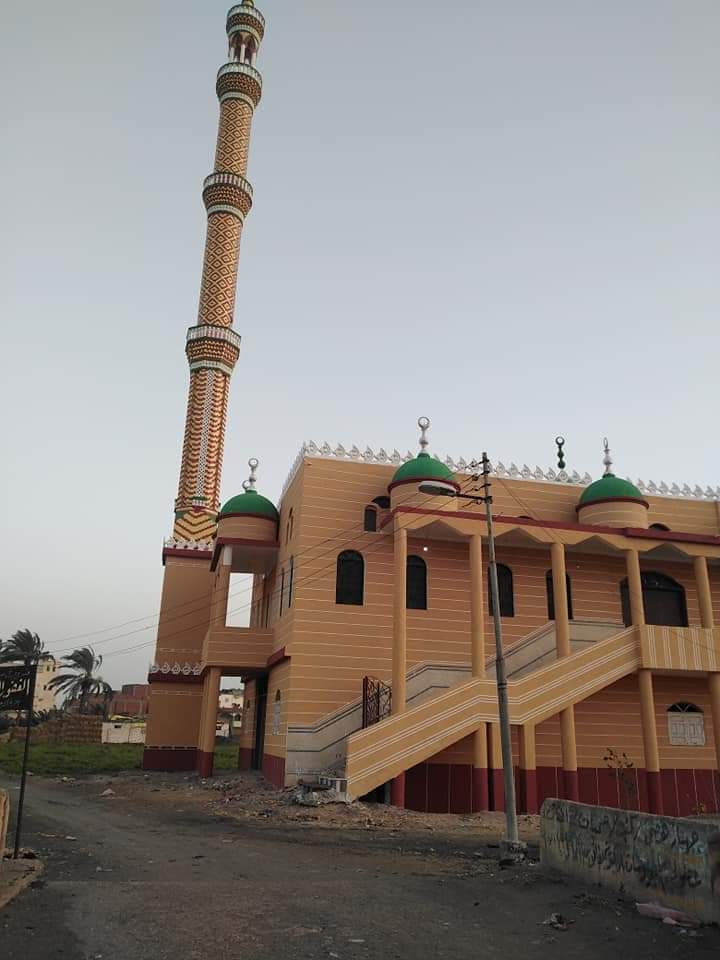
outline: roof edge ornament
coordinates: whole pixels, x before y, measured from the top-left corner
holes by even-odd
[[[412,453],[401,454],[394,450],[392,457],[383,459],[368,446],[362,454],[358,445],[346,446],[337,443],[334,449],[326,443],[320,446],[312,441],[306,441],[301,446],[294,460],[282,489],[281,499],[285,494],[298,471],[304,458],[335,459],[348,462],[397,464],[413,459]],[[522,470],[507,468],[499,460],[491,466],[491,476],[512,477],[539,483],[562,483],[586,487],[594,481],[587,471],[581,476],[576,470],[569,475],[563,470],[557,471],[553,469],[544,470],[538,466],[533,470],[524,464]],[[693,489],[686,485],[682,488],[676,484],[669,485],[664,482],[641,481],[638,485],[642,492],[655,497],[678,498],[705,501],[720,501],[720,486],[707,486],[703,489],[697,484]],[[455,474],[472,475],[471,463],[462,458],[455,460],[448,456],[442,460]]]

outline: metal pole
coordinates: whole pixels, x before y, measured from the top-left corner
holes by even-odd
[[[23,811],[27,774],[32,718],[37,671],[37,664],[33,664],[30,680],[30,684],[28,708],[26,712],[26,734],[23,757],[20,791],[17,813],[13,859],[17,860],[19,855]]]
[[[506,669],[503,649],[499,591],[492,516],[492,503],[490,475],[490,464],[486,452],[482,453],[482,467],[483,485],[487,524],[490,585],[492,601],[496,654],[496,675],[503,767],[507,840],[514,845],[519,842],[518,830],[509,710],[508,702]]]

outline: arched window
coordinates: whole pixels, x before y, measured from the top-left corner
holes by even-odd
[[[285,589],[285,570],[283,569],[281,573],[281,582],[279,594],[279,616],[282,617],[283,608],[283,604]]]
[[[546,588],[548,616],[548,620],[555,620],[554,588],[553,583],[552,570],[546,571]],[[567,611],[569,620],[573,619],[571,583],[569,575],[566,572]]]
[[[348,605],[362,605],[364,597],[364,561],[362,555],[355,551],[348,550],[340,553],[337,559],[336,582],[336,603]]]
[[[670,577],[660,573],[651,571],[641,573],[645,620],[647,624],[688,627],[688,619],[685,592],[683,586]],[[623,619],[626,626],[632,625],[632,618],[627,577],[620,584]]]
[[[420,556],[410,555],[407,559],[406,598],[406,605],[408,609],[414,609],[423,610],[427,609],[427,569],[425,561]]]
[[[703,711],[697,705],[687,702],[678,702],[668,707],[668,733],[670,744],[675,745],[705,746],[704,718]]]
[[[364,531],[369,532],[377,532],[377,521],[378,513],[376,507],[372,506],[367,506],[364,511]]]
[[[514,617],[514,604],[513,575],[511,569],[507,566],[503,564],[497,564],[497,571],[500,605],[500,617]],[[494,610],[492,596],[492,592],[490,588],[490,575],[488,570],[488,608],[490,616],[494,616]]]
[[[670,527],[665,524],[661,523],[653,523],[649,525],[649,529],[655,529],[663,531],[670,531]]]
[[[288,515],[286,526],[286,544],[290,541],[293,535],[294,521],[293,509],[291,508]]]
[[[294,559],[292,556],[289,561],[288,584],[288,590],[287,605],[289,609],[292,604],[292,598],[294,579]]]

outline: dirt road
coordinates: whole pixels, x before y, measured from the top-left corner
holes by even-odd
[[[154,787],[123,792],[122,780],[113,782],[114,796],[101,798],[104,782],[60,784],[32,778],[28,794],[25,842],[48,861],[43,881],[0,913],[0,956],[5,960],[260,960],[266,958],[338,958],[342,960],[388,960],[392,958],[545,958],[551,950],[557,960],[617,960],[618,954],[633,958],[718,957],[720,930],[702,929],[693,937],[638,916],[633,907],[610,894],[553,881],[536,864],[499,870],[493,849],[476,845],[470,832],[460,835],[399,833],[391,828],[371,830],[315,829],[311,823],[274,824],[266,820],[234,820],[191,803],[185,790],[165,795]],[[554,911],[574,921],[565,932],[541,924]]]

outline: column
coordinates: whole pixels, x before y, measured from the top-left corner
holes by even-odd
[[[538,812],[535,726],[530,723],[519,728],[520,791],[520,809],[526,813],[533,814]]]
[[[694,558],[694,569],[698,594],[702,628],[711,629],[714,627],[714,621],[712,600],[708,570],[707,559],[703,556],[698,556]]]
[[[625,553],[632,626],[645,626],[645,618],[639,557],[638,550],[627,550]]]
[[[212,595],[209,626],[210,630],[222,628],[226,625],[228,601],[232,563],[232,547],[227,545],[222,548],[221,558],[216,571]]]
[[[560,713],[564,793],[565,799],[573,801],[579,801],[579,783],[577,767],[577,752],[575,727],[574,706],[570,706]]]
[[[652,676],[652,672],[647,669],[641,669],[638,673],[645,763],[648,791],[648,797],[649,813],[663,814],[663,806],[660,779],[660,767]]]
[[[401,527],[400,518],[396,515],[394,535],[394,588],[392,682],[392,715],[402,714],[406,707],[406,684],[407,662],[406,644],[407,622],[407,530]],[[391,803],[395,806],[404,807],[405,795],[405,773],[403,772],[393,779],[391,786]]]
[[[564,543],[554,541],[551,545],[551,559],[556,636],[556,647],[558,660],[571,654],[565,555]],[[574,707],[571,705],[560,712],[564,794],[566,799],[578,801],[579,793]]]
[[[567,656],[571,653],[570,640],[570,629],[569,625],[565,554],[564,543],[554,541],[551,545],[551,560],[554,604],[556,632],[556,645],[558,658]]]
[[[222,672],[220,667],[212,667],[207,670],[204,681],[197,768],[200,775],[206,777],[212,776],[216,733],[217,708]]]
[[[720,673],[709,673],[709,684],[711,704],[711,709],[717,767],[720,772]]]
[[[495,811],[503,811],[505,807],[503,765],[500,728],[499,723],[494,722],[487,725],[488,735],[487,741],[488,745],[489,789],[489,809]]]
[[[470,596],[470,627],[471,671],[473,678],[485,678],[483,579],[482,541],[480,533],[471,535],[469,544]],[[473,813],[488,810],[488,785],[487,724],[482,722],[473,735],[472,802]]]
[[[483,812],[489,809],[488,753],[487,737],[488,733],[488,725],[483,721],[473,735],[473,758],[472,781],[472,812]]]
[[[485,678],[484,626],[482,541],[480,534],[475,534],[470,537],[469,548],[470,585],[471,589],[470,602],[470,627],[471,661],[472,677],[477,678]]]

